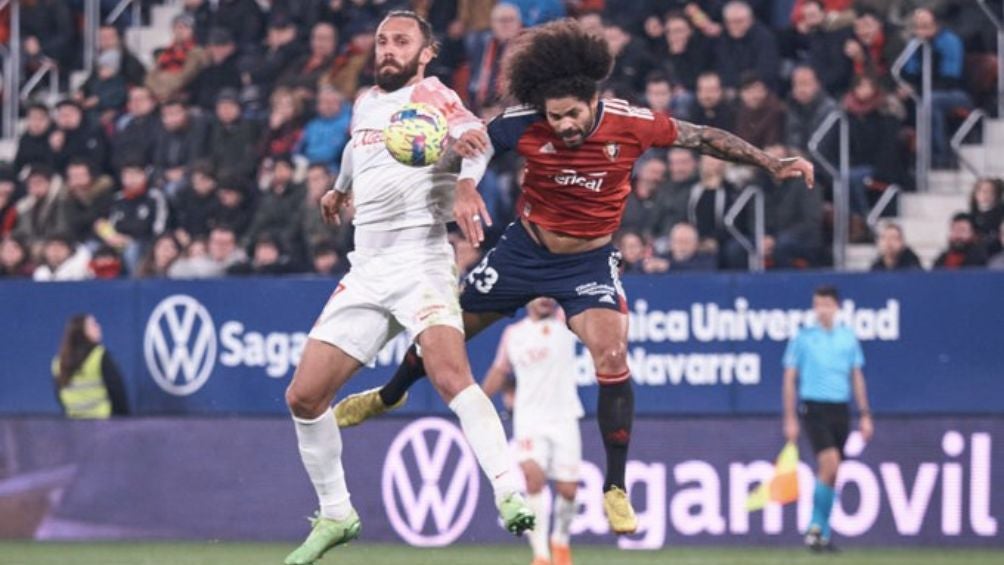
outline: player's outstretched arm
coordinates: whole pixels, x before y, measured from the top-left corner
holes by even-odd
[[[776,159],[736,135],[717,128],[702,126],[681,120],[674,119],[677,130],[677,138],[673,146],[688,148],[724,160],[761,167],[771,173],[776,179],[781,180],[803,177],[809,189],[814,186],[814,170],[812,164],[805,159],[798,157],[783,159]]]

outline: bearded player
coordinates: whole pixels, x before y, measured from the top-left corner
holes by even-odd
[[[777,179],[803,177],[810,188],[813,183],[813,166],[803,158],[777,159],[724,130],[691,124],[651,110],[634,107],[621,100],[598,98],[599,83],[609,74],[613,61],[606,40],[583,30],[575,21],[563,20],[528,30],[509,48],[502,72],[508,95],[522,105],[508,109],[488,125],[488,140],[473,135],[456,146],[465,157],[459,177],[454,215],[465,236],[476,244],[483,242],[483,224],[492,225],[476,187],[493,155],[515,149],[526,161],[525,177],[517,210],[521,217],[507,228],[498,244],[467,277],[461,298],[467,339],[537,296],[554,297],[567,314],[568,325],[590,352],[599,386],[597,417],[606,453],[604,508],[613,533],[634,533],[638,524],[626,490],[625,472],[634,411],[633,393],[627,359],[627,303],[618,275],[620,256],[610,241],[620,223],[630,189],[630,174],[637,159],[651,147],[683,147],[722,159],[767,169]],[[349,426],[401,404],[408,387],[426,372],[422,360],[412,348],[392,380],[382,388],[351,396],[335,408],[341,422]]]
[[[553,298],[540,297],[527,304],[527,317],[505,328],[495,359],[482,385],[487,395],[491,396],[500,390],[509,374],[516,376],[513,425],[513,436],[527,488],[527,502],[537,518],[536,525],[527,537],[534,556],[533,565],[572,565],[570,547],[570,527],[576,511],[575,503],[581,459],[581,441],[579,423],[584,411],[579,398],[574,374],[576,337],[566,327],[564,319]],[[553,480],[558,496],[553,500],[554,527],[548,540],[548,505],[543,492],[549,478]]]
[[[287,565],[312,564],[329,549],[359,536],[360,520],[351,504],[341,460],[342,447],[339,429],[330,406],[337,391],[361,366],[370,363],[387,341],[403,329],[423,348],[425,366],[434,386],[456,415],[477,459],[492,484],[498,509],[506,528],[517,534],[533,527],[533,515],[519,493],[517,473],[507,454],[507,441],[494,406],[473,379],[466,354],[453,253],[445,230],[457,177],[436,167],[409,167],[393,160],[381,136],[392,115],[407,103],[427,103],[439,109],[446,118],[452,138],[484,130],[480,121],[464,108],[456,94],[434,78],[423,78],[425,67],[436,53],[430,24],[411,12],[390,12],[376,32],[377,86],[358,99],[353,119],[351,145],[346,149],[336,186],[321,199],[324,219],[334,222],[352,187],[356,212],[352,268],[335,290],[315,323],[285,398],[294,419],[300,455],[320,501],[320,510],[306,541],[285,559]]]

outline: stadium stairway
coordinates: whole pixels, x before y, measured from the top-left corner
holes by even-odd
[[[932,170],[929,179],[929,193],[902,193],[899,197],[899,215],[895,219],[903,228],[905,240],[919,256],[923,265],[929,269],[937,256],[946,247],[950,220],[955,213],[969,210],[969,194],[977,176],[963,167],[957,170]],[[961,155],[976,168],[980,176],[1004,177],[1004,119],[987,119],[984,123],[983,143],[962,145]],[[874,244],[855,244],[849,246],[847,257],[849,270],[866,271],[878,255]]]
[[[128,29],[126,33],[126,43],[131,51],[150,69],[153,65],[154,59],[153,54],[155,50],[169,45],[172,38],[172,30],[171,25],[173,18],[182,11],[183,4],[182,0],[167,0],[162,4],[151,7],[150,20],[147,25]]]

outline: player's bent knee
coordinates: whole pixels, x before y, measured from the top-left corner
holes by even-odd
[[[314,419],[322,415],[328,407],[324,400],[313,396],[305,394],[297,387],[293,384],[286,389],[285,397],[286,403],[292,415],[298,418],[309,419]]]
[[[594,356],[594,363],[598,373],[610,375],[620,375],[628,370],[626,345],[622,343],[617,344],[601,348]]]

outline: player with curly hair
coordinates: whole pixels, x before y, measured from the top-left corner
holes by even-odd
[[[732,134],[716,128],[699,126],[619,100],[598,97],[599,87],[614,63],[605,39],[585,31],[575,21],[563,20],[527,30],[508,50],[502,77],[508,95],[521,105],[508,108],[488,124],[487,139],[471,136],[456,148],[464,156],[453,213],[464,234],[477,245],[484,240],[483,226],[491,221],[476,188],[493,154],[515,149],[526,161],[526,172],[517,209],[520,218],[508,227],[498,244],[467,277],[461,299],[467,339],[540,295],[555,298],[567,314],[568,325],[590,352],[599,386],[597,416],[607,458],[603,505],[613,533],[634,533],[638,524],[626,489],[625,472],[634,411],[633,393],[627,358],[628,308],[619,277],[620,254],[612,243],[612,234],[618,229],[630,191],[630,174],[638,158],[651,147],[683,147],[726,160],[761,167],[779,179],[802,177],[811,188],[813,181],[813,166],[805,159],[777,159]],[[341,425],[352,425],[400,404],[408,387],[424,374],[423,362],[413,348],[391,381],[383,387],[349,397],[335,408]]]

